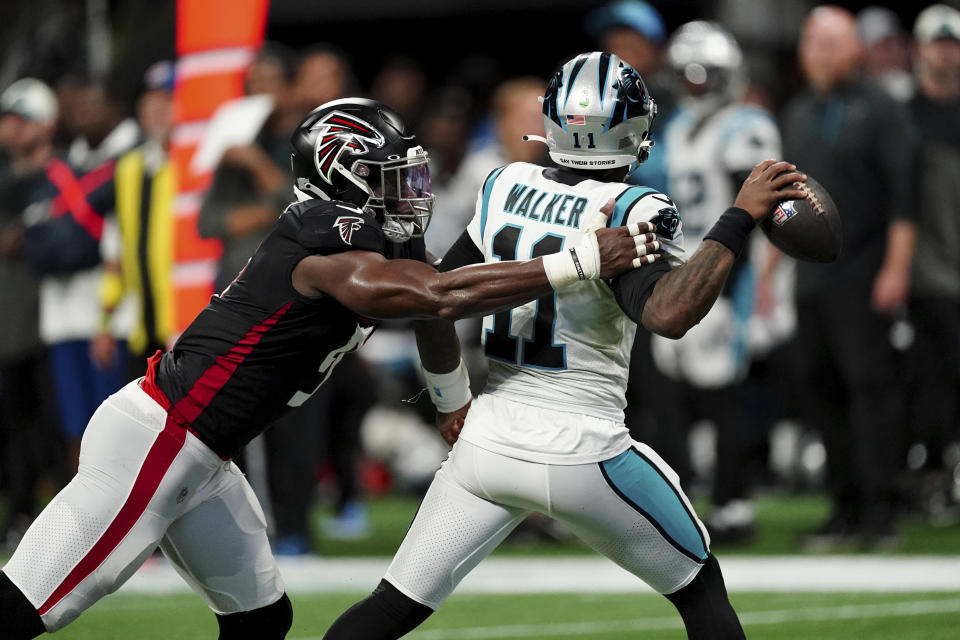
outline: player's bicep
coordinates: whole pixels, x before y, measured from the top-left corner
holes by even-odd
[[[363,251],[353,251],[324,256],[311,256],[304,258],[294,271],[294,286],[302,293],[311,297],[330,296],[357,313],[368,317],[385,319],[409,317],[431,313],[433,296],[430,284],[439,276],[434,268],[422,262],[404,259],[388,260],[378,253]]]

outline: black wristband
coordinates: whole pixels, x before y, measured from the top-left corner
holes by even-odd
[[[575,249],[572,247],[569,251],[577,273],[578,277],[581,281],[585,280],[585,275],[577,254]]]
[[[719,242],[729,249],[738,257],[743,253],[749,234],[757,224],[749,213],[738,207],[730,207],[723,213],[704,238]]]

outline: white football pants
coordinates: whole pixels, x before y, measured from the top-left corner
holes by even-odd
[[[588,545],[638,577],[660,593],[669,594],[685,586],[696,576],[709,550],[709,536],[679,486],[676,474],[650,447],[639,443],[607,461],[592,464],[556,465],[531,462],[496,454],[460,439],[436,475],[405,538],[384,577],[407,596],[435,610],[450,595],[460,581],[491,552],[531,512],[540,512],[559,521]]]
[[[159,546],[187,582],[217,614],[247,611],[273,604],[285,591],[269,546],[263,514],[250,486],[234,463],[223,460],[190,432],[167,420],[167,413],[138,386],[134,381],[107,399],[94,414],[83,436],[78,474],[50,503],[31,526],[3,571],[37,609],[50,633],[70,623],[95,602],[120,587]]]

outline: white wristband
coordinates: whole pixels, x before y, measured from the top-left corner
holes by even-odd
[[[588,231],[582,240],[572,248],[544,256],[542,262],[548,280],[554,289],[559,289],[575,282],[596,279],[600,272],[600,253],[595,231]]]
[[[439,412],[448,413],[458,410],[467,404],[472,398],[469,386],[469,376],[466,365],[461,357],[458,367],[448,373],[438,374],[423,370],[428,392],[433,403]]]

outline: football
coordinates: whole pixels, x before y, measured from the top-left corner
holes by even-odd
[[[826,189],[809,175],[806,182],[797,182],[792,185],[807,193],[807,197],[803,199],[786,201],[779,204],[774,211],[761,222],[761,227],[772,244],[784,253],[796,259],[813,262],[827,263],[835,261],[840,254],[842,243],[842,227],[838,209]]]

